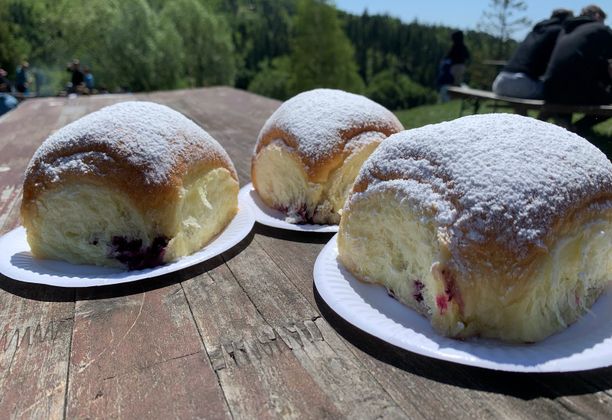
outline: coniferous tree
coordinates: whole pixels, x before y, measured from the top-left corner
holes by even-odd
[[[291,65],[289,56],[285,55],[269,60],[264,60],[260,65],[260,70],[249,83],[248,90],[257,93],[261,95],[278,99],[285,100],[290,97],[290,80],[291,76],[290,65]]]
[[[13,76],[16,67],[19,63],[21,59],[28,57],[31,47],[26,36],[21,33],[22,29],[20,25],[12,19],[9,2],[5,1],[0,1],[0,20],[2,23],[0,26],[0,67],[2,67]]]
[[[178,87],[182,70],[183,50],[179,34],[171,24],[161,21],[145,0],[133,0],[128,2],[119,2],[117,10],[113,17],[107,24],[107,31],[100,46],[105,61],[98,64],[102,72],[113,81],[113,85],[136,91],[144,91],[160,89],[169,89]]]
[[[235,62],[230,30],[223,18],[216,15],[199,2],[192,0],[175,0],[166,4],[161,13],[161,20],[166,24],[173,26],[177,31],[181,41],[183,51],[184,81],[189,87],[224,84],[233,86],[235,74]],[[169,61],[176,57],[168,57]]]
[[[449,38],[452,28],[403,22],[390,16],[364,14],[360,16],[339,12],[328,2],[316,0],[180,0],[175,3],[162,0],[136,0],[124,1],[90,0],[83,2],[68,0],[0,0],[0,66],[9,71],[9,78],[14,77],[15,66],[24,58],[30,62],[31,75],[43,74],[43,94],[56,94],[70,79],[65,63],[77,57],[94,72],[97,87],[113,91],[120,86],[133,91],[165,89],[214,84],[230,84],[282,99],[300,90],[323,86],[362,91],[364,79],[368,85],[367,94],[381,98],[395,98],[396,106],[416,103],[426,96],[412,81],[429,89],[433,88],[439,62],[449,48]],[[495,58],[494,37],[481,32],[467,31],[466,41],[473,58],[466,75],[471,86],[489,88],[495,68],[477,65],[485,58]]]
[[[320,87],[337,88],[349,91],[360,92],[364,90],[364,84],[358,73],[352,45],[340,26],[340,22],[335,8],[323,0],[300,0],[294,22],[294,31],[291,41],[291,90],[295,93]]]
[[[246,88],[258,72],[264,67],[268,70],[273,59],[289,53],[289,41],[292,19],[296,9],[296,0],[206,0],[210,3],[216,4],[215,10],[227,16],[230,22],[237,66],[236,87]]]
[[[521,0],[490,0],[488,10],[484,11],[478,26],[479,29],[496,37],[498,41],[497,46],[496,57],[501,59],[506,58],[509,48],[508,42],[513,34],[522,29],[531,25],[531,21],[523,14],[527,8],[527,4]]]

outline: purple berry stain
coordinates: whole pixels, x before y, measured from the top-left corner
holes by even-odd
[[[421,280],[418,279],[413,281],[414,287],[413,297],[417,302],[421,303],[424,300],[422,292],[425,286],[424,285],[421,281]]]
[[[135,270],[154,267],[163,264],[163,258],[169,239],[164,236],[157,236],[153,241],[150,246],[143,247],[141,239],[127,238],[123,236],[113,236],[110,247],[109,257],[114,258],[127,266],[129,270]]]
[[[439,295],[437,296],[436,297],[436,304],[442,315],[444,315],[444,314],[448,308],[448,299],[446,295]]]
[[[277,206],[276,209],[281,212],[288,216],[296,219],[296,224],[316,224],[313,219],[315,211],[311,217],[307,207],[308,206],[304,203],[298,205],[289,207],[285,206]]]
[[[436,303],[439,309],[441,314],[444,314],[448,307],[448,305],[451,301],[455,301],[461,313],[463,310],[463,302],[461,294],[454,276],[450,270],[446,269],[442,269],[440,273],[441,273],[444,286],[444,294],[436,296]]]

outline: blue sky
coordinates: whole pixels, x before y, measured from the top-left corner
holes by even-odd
[[[385,13],[401,19],[406,22],[411,22],[416,18],[420,23],[440,24],[461,29],[475,29],[483,11],[487,9],[490,2],[489,0],[422,0],[418,1],[412,0],[335,0],[336,6],[340,9],[357,14],[361,14],[367,6],[369,14],[380,14]],[[553,9],[562,7],[573,10],[577,15],[581,8],[589,4],[597,4],[604,9],[608,15],[612,16],[612,0],[601,1],[593,0],[576,1],[556,0],[533,0],[526,1],[528,8],[524,14],[535,23],[548,17]],[[529,30],[516,33],[515,38],[522,39]]]

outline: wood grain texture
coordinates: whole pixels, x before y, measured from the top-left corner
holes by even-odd
[[[257,234],[251,245],[226,263],[259,314],[291,350],[293,355],[320,387],[335,396],[334,402],[344,417],[362,416],[368,418],[376,417],[380,415],[393,417],[405,414],[391,399],[387,394],[351,355],[341,343],[335,348],[325,341],[319,327],[328,328],[327,324],[323,322],[316,323],[321,314],[307,301],[278,267],[274,263],[265,265],[260,262],[267,261],[272,262],[263,248],[258,243]]]
[[[15,418],[61,418],[64,414],[66,385],[74,303],[74,291],[39,287],[17,283],[0,275],[0,413]],[[62,115],[66,109],[61,106],[53,106],[47,101],[26,101],[19,110],[3,116],[0,126],[0,235],[19,225],[19,207],[21,200],[21,186],[24,171],[31,156],[50,131],[57,128]],[[33,118],[37,123],[30,123]]]
[[[92,417],[139,417],[154,414],[163,417],[193,417],[205,412],[209,418],[227,418],[228,414],[224,399],[211,366],[205,354],[180,284],[174,284],[151,290],[142,290],[144,281],[128,289],[130,294],[124,295],[127,287],[115,287],[100,291],[93,289],[78,292],[75,312],[70,365],[67,416],[71,418]]]
[[[235,279],[226,265],[220,264],[216,269],[183,283],[183,285],[207,351],[225,394],[233,416],[239,418],[272,418],[280,416],[294,418],[316,418],[339,417],[339,413],[328,398],[293,356],[290,349],[281,337],[283,333],[273,328],[265,322]]]
[[[312,235],[283,231],[256,225],[254,232],[233,249],[205,263],[171,275],[127,285],[88,289],[60,289],[23,284],[0,276],[0,418],[195,418],[442,418],[612,418],[612,368],[572,374],[525,375],[491,371],[442,362],[402,351],[356,329],[333,313],[317,295],[311,280],[314,260],[331,235]],[[15,110],[0,118],[0,235],[17,225],[24,169],[39,144],[52,132],[85,114],[112,103],[127,100],[149,100],[167,105],[191,117],[225,147],[236,166],[242,186],[249,182],[251,153],[260,128],[280,102],[228,88],[214,88],[143,94],[26,100]]]
[[[12,280],[0,277],[0,413],[0,417],[25,418],[61,418],[64,412],[65,392],[72,325],[74,290],[58,291],[24,285],[16,288]]]

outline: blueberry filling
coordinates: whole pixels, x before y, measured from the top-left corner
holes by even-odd
[[[109,253],[109,257],[114,258],[127,266],[129,270],[134,270],[154,267],[163,264],[163,258],[169,239],[164,236],[157,236],[149,246],[143,247],[141,239],[134,239],[121,236],[113,236],[111,242]]]
[[[421,281],[417,279],[418,280],[414,280],[414,290],[413,297],[416,301],[420,303],[424,300],[422,292],[425,286]]]
[[[309,215],[309,212],[305,203],[295,206],[288,207],[286,206],[277,206],[277,210],[285,214],[290,218],[294,220],[296,224],[316,224],[313,218],[316,211],[312,215]]]

